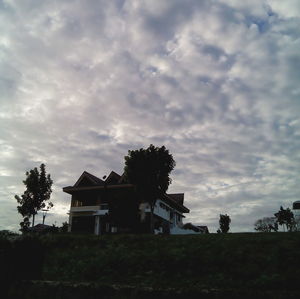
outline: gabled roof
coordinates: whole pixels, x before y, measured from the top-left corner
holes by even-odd
[[[63,191],[67,193],[72,194],[73,192],[82,191],[86,191],[101,190],[105,188],[111,189],[126,188],[131,188],[135,187],[131,184],[128,184],[125,180],[124,174],[121,176],[112,170],[108,177],[107,177],[105,181],[104,181],[97,177],[85,171],[84,171],[77,181],[74,185],[75,186],[68,186],[63,188]]]
[[[93,186],[100,186],[104,185],[104,181],[97,177],[85,171],[84,171],[77,181],[74,185],[74,187],[77,187],[84,184],[82,183],[85,182],[91,182],[88,185]],[[86,183],[83,185],[88,186],[87,185]]]
[[[189,213],[189,209],[184,206],[183,204],[184,194],[182,193],[180,194],[165,194],[164,199],[168,201],[169,203],[170,204],[176,207],[180,211],[184,213]]]
[[[111,172],[107,178],[106,177],[105,183],[106,185],[110,185],[125,184],[127,183],[125,179],[125,174],[120,175],[117,173],[113,171],[111,171]]]
[[[121,176],[115,172],[113,171],[111,171],[111,172],[107,178],[106,177],[105,184],[108,185],[115,185],[120,183]]]
[[[123,173],[120,178],[119,181],[119,183],[128,183],[126,179],[125,173]]]
[[[183,205],[184,201],[184,193],[178,193],[174,194],[166,194],[179,204],[182,205]]]

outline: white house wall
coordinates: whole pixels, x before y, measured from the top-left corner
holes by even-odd
[[[154,209],[154,214],[170,222],[171,222],[171,212],[175,213],[174,214],[173,218],[172,227],[177,227],[182,225],[182,221],[179,221],[178,223],[177,216],[178,215],[180,215],[181,219],[183,218],[183,215],[177,210],[171,207],[163,201],[159,199],[156,202]],[[167,210],[161,207],[161,203],[162,204],[169,210]],[[150,212],[150,210],[148,207],[149,210],[145,210]]]
[[[160,200],[157,200],[154,208],[154,214],[168,221],[170,221],[170,211],[168,211],[164,209],[161,206],[160,208],[160,203],[162,203],[167,206],[168,206],[170,210],[171,209],[170,207]]]

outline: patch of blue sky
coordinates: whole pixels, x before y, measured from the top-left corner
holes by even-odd
[[[257,25],[258,31],[261,33],[267,32],[270,27],[270,24],[268,19],[264,19],[251,16],[248,16],[246,19],[246,23],[249,28],[252,24],[253,24]]]

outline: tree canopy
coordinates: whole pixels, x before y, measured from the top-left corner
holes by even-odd
[[[285,209],[281,206],[278,212],[273,215],[277,218],[277,220],[278,224],[286,227],[288,231],[292,231],[294,229],[295,225],[295,221],[293,213],[289,208]]]
[[[231,220],[229,215],[225,214],[226,215],[220,214],[219,224],[220,228],[218,231],[218,232],[223,233],[227,233],[229,231],[230,227]]]
[[[142,195],[143,199],[152,205],[154,204],[156,199],[166,192],[171,182],[170,173],[174,168],[176,164],[173,157],[165,147],[166,146],[156,147],[151,144],[147,149],[131,150],[128,151],[128,156],[125,157],[125,165],[124,172],[129,183],[136,184],[137,192]]]
[[[26,189],[21,196],[15,195],[15,198],[19,204],[17,208],[19,213],[23,216],[23,220],[20,224],[22,229],[26,229],[30,224],[29,220],[32,216],[32,226],[34,226],[34,222],[35,216],[39,210],[46,208],[49,209],[53,206],[52,202],[47,202],[50,198],[51,193],[52,191],[51,187],[53,182],[50,176],[50,174],[46,175],[46,169],[45,164],[40,164],[40,171],[36,167],[28,172],[26,172],[26,178],[23,182],[26,187]]]
[[[129,150],[127,156],[125,156],[125,166],[124,170],[125,176],[128,182],[134,184],[136,187],[137,194],[142,202],[146,202],[150,205],[151,211],[151,217],[153,217],[153,211],[156,200],[165,194],[171,182],[170,174],[176,164],[173,157],[165,147],[166,146],[158,147],[151,144],[147,149]]]

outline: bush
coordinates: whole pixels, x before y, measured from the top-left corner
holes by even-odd
[[[37,236],[28,235],[24,235],[17,239],[13,243],[13,259],[12,263],[14,276],[15,279],[27,280],[36,279],[41,279],[42,275],[43,264],[44,258],[44,248],[40,240]]]

